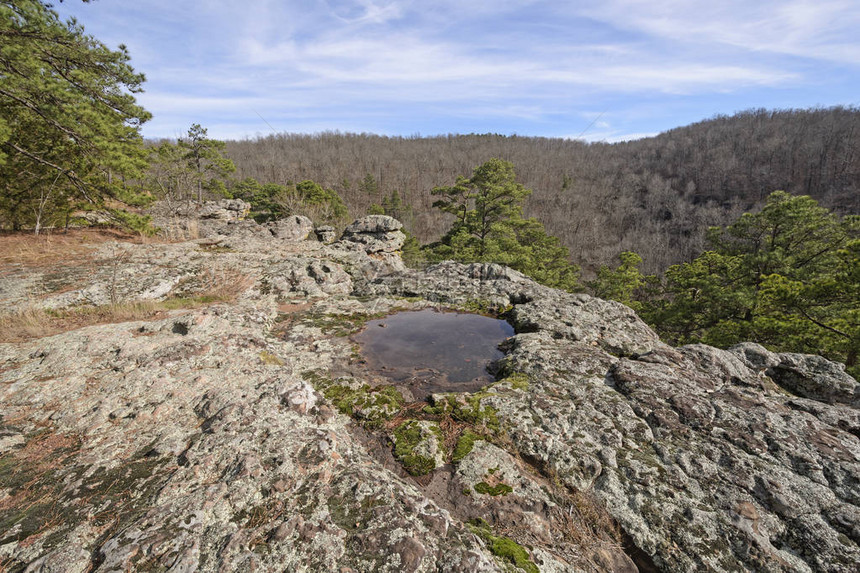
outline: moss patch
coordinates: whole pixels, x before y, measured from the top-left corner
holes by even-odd
[[[487,544],[492,554],[499,558],[504,562],[528,573],[541,573],[536,564],[532,562],[526,549],[511,539],[506,537],[494,535],[490,526],[485,520],[481,519],[471,521],[468,525],[470,531],[482,538]]]
[[[530,559],[527,551],[520,545],[508,538],[502,537],[493,537],[490,543],[490,549],[493,554],[500,558],[509,562],[528,573],[539,573],[539,569]]]
[[[324,334],[336,337],[345,337],[353,334],[357,332],[363,327],[365,323],[371,320],[384,317],[385,313],[367,314],[358,313],[348,314],[332,314],[310,313],[306,316],[311,324],[321,330]]]
[[[505,377],[504,381],[509,382],[512,388],[519,390],[524,390],[528,388],[529,384],[529,378],[527,374],[520,372],[515,372]]]
[[[481,402],[482,398],[486,397],[487,393],[477,393],[472,395],[464,394],[446,394],[443,399],[437,401],[431,406],[424,408],[425,413],[442,416],[451,416],[454,420],[468,424],[488,435],[500,432],[501,428],[496,410],[490,406],[482,407]]]
[[[513,306],[509,304],[500,304],[487,299],[471,299],[460,305],[460,308],[466,311],[496,318],[500,318],[505,316],[512,310]]]
[[[304,371],[301,376],[306,380],[341,412],[370,427],[377,427],[391,418],[400,411],[404,404],[404,400],[401,394],[394,386],[386,385],[372,387],[366,384],[356,387],[347,383],[342,379],[336,381],[318,371]]]
[[[413,475],[424,475],[435,469],[436,465],[435,459],[416,452],[420,444],[427,438],[418,421],[409,420],[394,428],[393,437],[395,443],[394,454],[408,472]],[[435,438],[439,444],[438,437]]]
[[[259,354],[260,358],[265,364],[270,365],[279,366],[283,366],[284,362],[276,355],[270,352],[266,351],[261,351]]]
[[[467,429],[459,437],[453,452],[452,459],[453,462],[459,462],[471,452],[474,446],[475,441],[481,439],[481,436]]]
[[[512,487],[503,483],[499,483],[491,487],[487,482],[482,481],[475,485],[474,488],[475,492],[492,496],[507,495],[513,491]]]

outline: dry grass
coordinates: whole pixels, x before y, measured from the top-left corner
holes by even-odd
[[[136,301],[138,302],[98,306],[75,307],[59,310],[30,307],[11,314],[0,315],[0,342],[17,342],[40,338],[92,325],[123,322],[137,320],[146,320],[158,318],[166,310],[165,303],[153,301]]]
[[[232,267],[217,269],[204,269],[200,276],[201,289],[196,296],[220,302],[233,302],[254,284],[254,278],[244,273],[240,269]]]
[[[598,499],[591,491],[581,491],[565,485],[553,468],[544,465],[543,472],[550,481],[550,490],[557,504],[548,514],[556,531],[560,532],[564,539],[578,549],[581,561],[579,565],[588,571],[605,571],[605,566],[601,565],[601,554],[623,553],[622,533],[619,525],[611,515],[603,502]]]
[[[53,310],[32,305],[16,312],[0,315],[0,342],[17,342],[45,337],[92,325],[144,320],[153,320],[161,318],[170,310],[198,308],[212,304],[233,302],[253,284],[253,278],[234,268],[216,270],[205,270],[199,277],[199,287],[185,296],[171,298],[161,301],[141,300],[97,306],[79,306]]]
[[[139,236],[111,229],[74,229],[64,233],[38,235],[18,233],[8,233],[0,234],[0,267],[8,265],[20,265],[28,267],[39,267],[58,263],[69,264],[78,264],[92,261],[91,253],[99,244],[110,241],[117,241],[134,243],[151,242],[152,238],[143,238]]]

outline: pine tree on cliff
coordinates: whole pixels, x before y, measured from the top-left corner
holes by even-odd
[[[472,178],[458,177],[453,186],[435,188],[432,193],[440,198],[432,206],[455,216],[452,227],[439,242],[428,247],[428,255],[431,260],[453,259],[463,262],[493,262],[507,265],[547,285],[568,290],[577,290],[578,268],[570,263],[567,249],[561,245],[558,239],[547,234],[542,224],[533,218],[523,218],[523,204],[532,191],[517,182],[513,164],[500,159],[491,159],[473,170]]]
[[[860,216],[840,217],[819,206],[813,198],[776,191],[769,196],[766,206],[759,212],[745,214],[730,226],[710,228],[708,238],[712,248],[691,262],[670,267],[665,274],[665,299],[646,305],[643,315],[670,341],[680,343],[699,341],[723,347],[747,340],[761,343],[773,350],[817,354],[845,363],[854,376],[859,375],[858,356],[860,349]]]

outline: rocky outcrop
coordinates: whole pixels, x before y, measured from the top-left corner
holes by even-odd
[[[844,365],[829,361],[819,356],[788,353],[774,353],[757,344],[751,343],[743,343],[728,349],[741,357],[748,366],[764,372],[782,387],[796,395],[833,404],[839,403],[860,407],[860,385],[849,375],[845,371]]]
[[[268,223],[267,227],[273,236],[278,239],[290,241],[303,241],[314,235],[314,223],[308,218],[303,216],[295,215]]]
[[[304,221],[286,222],[280,237],[251,221],[213,223],[214,233],[197,241],[146,244],[105,243],[93,249],[86,272],[74,272],[60,264],[2,275],[5,308],[29,313],[35,303],[58,310],[145,300],[158,305],[146,319],[88,326],[0,347],[0,564],[8,570],[51,571],[181,570],[194,571],[636,571],[855,571],[860,558],[860,414],[857,383],[839,366],[817,356],[774,353],[750,343],[723,350],[703,345],[669,348],[627,306],[548,288],[499,265],[442,263],[421,271],[405,269],[398,258],[399,223],[375,215],[357,222],[333,245],[301,237]],[[474,394],[434,395],[432,404],[408,406],[381,374],[368,371],[347,335],[368,318],[396,309],[430,306],[504,310],[517,333],[503,344],[505,355],[494,367],[499,381]],[[428,474],[413,478],[403,459],[427,461]]]
[[[197,209],[196,216],[201,219],[225,221],[236,221],[244,219],[250,212],[250,204],[238,199],[223,199],[223,200],[207,202]]]
[[[405,236],[400,230],[403,225],[394,218],[382,215],[369,215],[354,222],[345,229],[342,240],[361,244],[368,253],[391,253],[397,251],[402,247]]]
[[[336,229],[333,226],[325,225],[324,226],[320,226],[315,229],[315,233],[318,240],[323,243],[329,244],[335,241],[337,237]]]

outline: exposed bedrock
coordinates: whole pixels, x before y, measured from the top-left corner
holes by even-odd
[[[57,310],[140,301],[175,301],[142,320],[92,325],[0,347],[0,569],[15,571],[516,571],[635,571],[636,564],[663,571],[856,571],[860,562],[860,416],[858,383],[839,366],[816,356],[773,353],[750,343],[724,350],[702,345],[668,347],[627,306],[546,288],[503,266],[445,262],[420,271],[405,269],[397,252],[403,241],[398,221],[377,215],[357,221],[332,245],[319,241],[311,223],[299,218],[264,227],[241,219],[242,205],[224,205],[207,211],[201,239],[172,243],[95,245],[86,274],[61,266],[4,274],[0,296],[9,312],[39,305]],[[344,393],[369,392],[379,379],[363,370],[347,333],[364,319],[399,308],[425,308],[433,305],[505,310],[517,333],[504,343],[505,356],[493,367],[500,381],[473,395],[434,396],[443,421],[427,418],[414,423],[423,447],[436,470],[418,478],[410,476],[394,455],[392,427],[408,437],[389,394],[367,394],[351,418],[343,407]],[[440,437],[466,408],[494,419],[454,460]],[[623,529],[631,559],[606,537],[584,546],[586,525],[570,516],[598,519],[606,512],[602,527]]]

